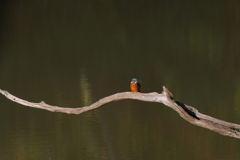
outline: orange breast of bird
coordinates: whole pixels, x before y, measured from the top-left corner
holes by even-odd
[[[138,84],[135,83],[131,83],[130,86],[131,91],[134,92],[140,92],[140,88]]]

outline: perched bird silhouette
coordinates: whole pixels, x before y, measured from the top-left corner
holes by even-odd
[[[140,92],[140,86],[139,82],[142,82],[140,81],[135,78],[134,77],[131,81],[130,86],[131,91],[134,92]]]

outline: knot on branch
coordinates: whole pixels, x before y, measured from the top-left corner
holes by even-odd
[[[166,96],[168,98],[173,100],[173,94],[164,86],[163,85],[163,90],[162,94]]]

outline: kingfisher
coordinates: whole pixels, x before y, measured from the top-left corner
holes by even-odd
[[[142,82],[140,81],[135,78],[134,77],[131,81],[130,86],[131,91],[134,92],[140,92],[140,86],[139,82]]]

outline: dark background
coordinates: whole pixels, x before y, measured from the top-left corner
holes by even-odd
[[[45,0],[39,1],[19,0],[13,1],[0,1],[0,88],[28,101],[39,102],[43,100],[48,104],[66,107],[80,107],[91,104],[99,99],[112,94],[129,90],[129,83],[132,78],[137,78],[141,80],[142,92],[161,92],[163,84],[174,94],[174,98],[196,108],[203,113],[227,121],[235,123],[240,123],[240,53],[240,2],[235,0],[225,1],[218,0],[202,1],[195,0],[155,1],[118,1],[110,0],[98,1],[92,0],[88,1],[76,0],[67,1],[61,0]],[[79,115],[70,115],[29,108],[12,102],[1,95],[0,100],[1,111],[0,116],[0,159],[40,159],[86,159],[90,160],[137,159],[141,160],[150,159],[168,159],[203,160],[223,159],[234,160],[240,158],[240,144],[238,139],[223,136],[208,130],[191,125],[169,108],[161,104],[127,100],[110,103],[98,109]]]

